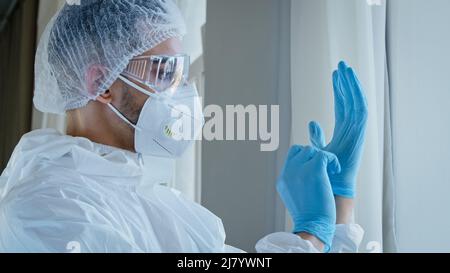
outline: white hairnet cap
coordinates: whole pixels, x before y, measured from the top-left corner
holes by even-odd
[[[43,112],[50,113],[62,114],[69,110],[81,108],[87,105],[89,101],[95,99],[109,88],[123,71],[131,59],[151,49],[170,38],[181,38],[186,32],[184,21],[178,7],[170,0],[80,0],[78,5],[69,0],[62,9],[52,18],[42,36],[37,50],[35,68],[35,86],[34,103],[37,109]],[[90,89],[87,84],[88,80],[95,83]]]

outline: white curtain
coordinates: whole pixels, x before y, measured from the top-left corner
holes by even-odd
[[[206,0],[176,0],[186,20],[188,33],[183,40],[185,52],[191,56],[192,65],[191,70],[191,80],[196,83],[200,93],[203,94],[204,90],[203,48],[203,28],[206,21]],[[167,162],[167,160],[161,160],[162,164],[167,165],[173,165],[175,169],[173,179],[164,183],[179,190],[188,198],[200,202],[200,194],[201,180],[199,166],[201,151],[201,146],[199,141],[180,159],[173,162]],[[32,129],[53,128],[63,133],[66,131],[66,119],[65,115],[57,115],[42,113],[33,108]],[[43,32],[47,24],[51,18],[66,1],[64,0],[46,0],[40,2],[38,18],[38,39]]]
[[[340,1],[330,0],[292,1],[291,30],[293,126],[292,142],[296,144],[309,144],[308,123],[312,120],[319,121],[323,126],[329,140],[332,135],[334,127],[334,113],[332,85],[332,73],[340,60],[345,60],[356,70],[364,87],[368,100],[370,113],[367,138],[364,157],[358,181],[357,207],[355,213],[355,221],[363,227],[366,233],[360,251],[365,252],[386,251],[384,252],[396,251],[395,226],[395,207],[393,203],[393,180],[390,162],[390,119],[389,112],[390,106],[386,59],[386,4],[384,0],[374,2],[378,5],[370,5],[371,1],[355,0],[344,0]]]
[[[187,23],[187,34],[183,40],[183,45],[185,53],[189,54],[191,58],[190,81],[195,82],[199,92],[200,96],[204,96],[204,84],[205,80],[204,75],[204,26],[206,22],[206,0],[176,0],[177,3]],[[197,141],[186,153],[183,157],[175,162],[175,174],[171,186],[181,191],[188,198],[199,203],[201,202],[201,171],[200,167],[201,157],[201,142]]]

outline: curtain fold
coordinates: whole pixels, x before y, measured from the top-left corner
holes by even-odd
[[[27,133],[31,128],[31,117],[34,71],[34,52],[36,37],[36,25],[37,7],[38,1],[34,0],[20,0],[16,5],[6,22],[0,34],[0,126],[1,130],[0,139],[0,173],[6,167],[12,152],[23,134]]]
[[[393,144],[392,117],[392,109],[389,79],[389,70],[388,61],[386,57],[385,98],[384,140],[384,154],[383,177],[384,184],[383,185],[383,251],[386,253],[394,253],[398,251],[396,220],[395,183],[394,175]]]
[[[369,120],[365,152],[358,181],[358,195],[356,200],[355,221],[365,229],[365,237],[360,252],[396,251],[395,227],[394,184],[392,169],[390,135],[389,86],[387,77],[386,52],[386,1],[380,1],[380,5],[369,5],[367,1],[353,0],[341,1],[325,0],[307,1],[309,0],[292,1],[292,56],[293,130],[292,143],[309,143],[308,124],[311,120],[319,121],[324,127],[328,140],[332,137],[334,126],[334,114],[332,84],[332,73],[340,60],[345,60],[356,70],[365,89],[369,106]]]

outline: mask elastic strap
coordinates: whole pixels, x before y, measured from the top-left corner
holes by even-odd
[[[136,84],[126,78],[121,75],[120,74],[118,78],[124,82],[128,85],[134,88],[140,92],[144,94],[149,96],[149,97],[153,98],[158,97],[155,94],[148,91]]]
[[[118,110],[111,104],[108,104],[108,107],[120,118],[125,122],[131,126],[136,130],[140,131],[142,130],[130,121]]]
[[[128,85],[134,88],[140,92],[153,98],[156,96],[152,93],[137,85],[121,75],[120,74],[118,78]],[[125,122],[136,130],[141,131],[141,129],[134,124],[129,120],[116,108],[111,104],[108,104],[108,107],[120,118]]]

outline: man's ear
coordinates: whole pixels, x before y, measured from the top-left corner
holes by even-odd
[[[93,96],[97,96],[98,94],[99,89],[105,78],[106,74],[106,69],[104,66],[97,64],[92,64],[94,65],[90,65],[86,71],[85,80],[86,78],[86,88],[89,94]]]
[[[104,104],[110,104],[112,101],[112,96],[110,91],[108,90],[103,94],[98,96],[96,100],[96,101],[100,102]]]

